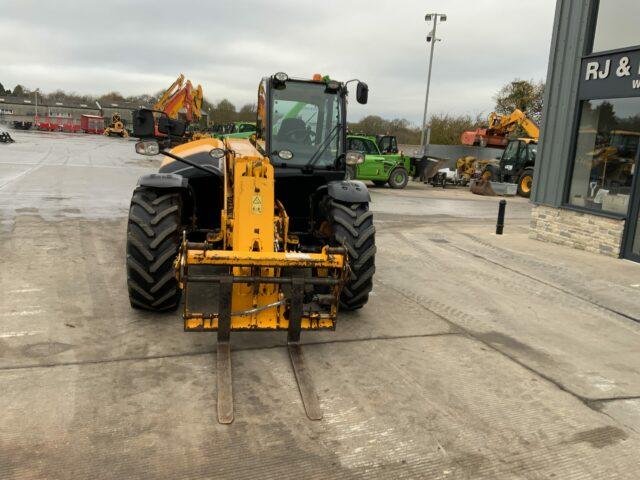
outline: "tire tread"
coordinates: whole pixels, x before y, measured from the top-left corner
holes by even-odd
[[[172,259],[176,257],[180,245],[181,219],[181,200],[180,193],[163,191],[147,187],[138,187],[133,194],[129,211],[126,265],[129,296],[132,307],[154,311],[162,311],[176,308],[180,300],[181,293],[175,276]]]

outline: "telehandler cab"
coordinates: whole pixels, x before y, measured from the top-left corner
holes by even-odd
[[[184,293],[183,328],[191,332],[217,331],[217,374],[218,420],[222,423],[233,422],[230,331],[287,330],[288,351],[308,418],[322,419],[319,401],[299,345],[301,330],[335,329],[338,310],[357,310],[367,302],[374,272],[375,234],[368,190],[362,182],[344,180],[346,166],[364,161],[361,154],[346,151],[346,120],[347,84],[316,75],[312,80],[292,79],[282,72],[262,79],[258,91],[257,132],[251,139],[207,138],[168,148],[174,139],[185,134],[185,124],[148,109],[134,113],[134,135],[142,140],[135,145],[138,153],[152,155],[160,153],[166,156],[159,173],[142,176],[132,196],[127,233],[127,278],[131,306],[154,311],[175,309]],[[194,283],[207,285],[207,299],[217,299],[217,311],[195,311],[189,293]],[[357,80],[357,102],[367,103],[368,86]],[[163,137],[154,138],[156,129]]]

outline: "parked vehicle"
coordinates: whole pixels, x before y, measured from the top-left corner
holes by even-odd
[[[219,138],[249,138],[256,133],[256,122],[245,122],[237,121],[229,124],[221,125],[217,132],[214,133],[214,137]]]
[[[347,135],[347,150],[357,151],[364,155],[364,161],[357,165],[350,166],[347,170],[347,178],[372,181],[375,185],[380,186],[387,184],[392,188],[397,189],[405,188],[408,183],[410,176],[417,177],[419,168],[420,160],[406,155],[398,150],[396,137],[391,135],[370,136],[366,135]]]

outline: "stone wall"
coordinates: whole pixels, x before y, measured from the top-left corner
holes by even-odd
[[[574,248],[602,254],[614,257],[619,257],[624,226],[624,220],[618,220],[560,208],[555,208],[536,204],[532,210],[531,228],[530,237],[536,239],[566,245]]]

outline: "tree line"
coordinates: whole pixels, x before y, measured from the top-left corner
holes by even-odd
[[[83,95],[58,89],[48,93],[39,92],[37,89],[33,90],[19,84],[12,89],[6,89],[0,82],[0,95],[29,96],[38,91],[38,98],[44,103],[53,103],[58,102],[63,103],[94,105],[98,103],[103,106],[114,104],[154,105],[164,92],[164,89],[152,95],[146,94],[128,96],[124,96],[118,92],[112,91],[99,96],[91,95]],[[204,98],[201,110],[217,123],[227,123],[235,121],[254,121],[256,113],[256,104],[245,104],[238,111],[233,103],[226,99],[213,103]]]
[[[523,111],[536,122],[541,122],[544,88],[544,82],[540,81],[515,79],[499,89],[493,98],[495,102],[494,110],[498,113],[507,114],[517,108]],[[456,115],[439,113],[430,116],[429,121],[431,128],[430,142],[434,144],[453,145],[458,144],[463,131],[486,127],[487,115],[481,114],[474,116],[464,114]],[[377,115],[369,115],[356,122],[349,122],[348,127],[351,132],[370,135],[381,134],[396,135],[400,144],[420,144],[421,125],[415,125],[405,118],[385,119]],[[108,105],[112,103],[154,104],[164,91],[160,91],[153,95],[144,94],[135,96],[124,96],[114,91],[98,96],[72,94],[59,89],[53,92],[39,95],[44,102],[79,103]],[[256,103],[248,103],[237,109],[233,103],[226,98],[217,102],[203,101],[202,111],[208,115],[209,121],[218,124],[223,124],[235,121],[254,121],[256,114]],[[0,94],[7,95],[12,94],[18,96],[33,94],[31,90],[20,84],[15,86],[13,90],[6,90],[0,82]],[[516,132],[520,137],[523,132]]]

